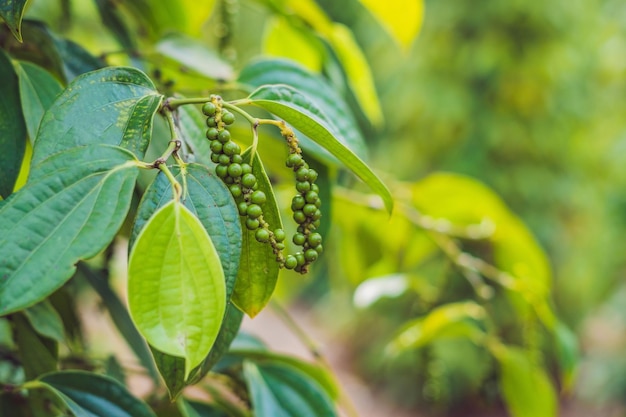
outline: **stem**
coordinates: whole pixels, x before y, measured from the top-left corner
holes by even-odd
[[[241,100],[237,100],[239,101],[229,102],[222,102],[222,107],[226,108],[232,111],[236,112],[241,115],[253,125],[258,125],[260,121],[242,109],[238,107],[235,103],[243,101]]]
[[[164,173],[170,182],[172,186],[173,196],[174,200],[180,200],[182,195],[181,185],[176,179],[167,166],[164,161],[163,163],[159,163],[157,167]]]
[[[175,110],[178,106],[189,104],[202,104],[206,103],[210,101],[209,97],[182,98],[176,98],[170,97],[165,100],[162,105],[163,109]]]
[[[276,301],[273,298],[270,303],[275,312],[284,323],[306,347],[319,365],[329,371],[334,377],[334,373],[329,362],[319,349],[316,344],[284,308]],[[358,417],[358,413],[355,406],[350,398],[345,391],[341,388],[340,384],[336,384],[339,391],[340,403],[349,417]]]

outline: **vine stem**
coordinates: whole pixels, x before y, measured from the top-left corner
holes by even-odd
[[[272,299],[270,305],[278,316],[283,322],[296,336],[305,346],[318,364],[329,371],[334,375],[332,367],[317,345],[308,335],[304,330],[282,306],[276,301]],[[338,383],[337,387],[339,391],[340,403],[346,413],[349,417],[358,417],[358,413],[354,404],[351,399]]]

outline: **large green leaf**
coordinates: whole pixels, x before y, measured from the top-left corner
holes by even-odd
[[[21,27],[21,23],[24,12],[24,10],[27,0],[0,0],[0,18],[1,16],[17,40],[22,41]]]
[[[557,397],[554,387],[543,369],[532,361],[528,353],[520,348],[499,345],[492,350],[500,365],[501,374],[499,380],[500,389],[507,407],[512,417],[556,417],[558,405]]]
[[[93,257],[109,244],[121,225],[129,207],[138,170],[134,156],[124,149],[106,145],[82,146],[54,155],[40,164],[37,171],[31,172],[30,182],[0,208],[0,257],[3,261],[0,266],[0,316],[36,304],[57,289],[74,274],[76,261]]]
[[[172,200],[155,212],[138,236],[129,258],[128,291],[130,313],[137,327],[151,346],[164,353],[185,358],[185,379],[189,376],[191,370],[200,364],[208,354],[215,341],[223,319],[226,302],[226,290],[224,274],[218,254],[208,234],[199,219],[179,201]]]
[[[112,378],[84,371],[60,371],[44,375],[39,380],[61,398],[65,404],[76,417],[155,417],[154,413],[142,401],[135,397],[122,385]]]
[[[441,338],[467,338],[478,342],[485,333],[475,324],[475,320],[481,320],[485,315],[484,309],[479,305],[471,301],[466,302],[450,303],[434,309],[426,316],[409,322],[401,329],[387,347],[388,354],[397,354],[408,349],[416,349]]]
[[[312,73],[294,62],[284,59],[267,59],[254,62],[244,68],[238,78],[239,83],[257,88],[263,85],[278,84],[286,84],[305,94],[309,100],[314,103],[319,110],[323,110],[323,114],[315,114],[328,124],[331,115],[333,120],[329,123],[335,126],[337,131],[334,135],[336,139],[342,143],[362,159],[367,160],[367,149],[355,118],[342,96],[328,82],[318,75]],[[301,145],[307,150],[308,140]],[[313,145],[315,150],[319,149],[319,145]]]
[[[286,85],[274,85],[270,86],[262,86],[250,95],[247,100],[242,101],[242,104],[252,104],[263,108],[283,119],[327,150],[383,198],[387,211],[391,212],[393,207],[393,200],[389,191],[382,182],[366,164],[347,147],[335,137],[340,134],[337,128],[317,105],[299,91]]]
[[[20,61],[15,64],[16,70],[19,80],[19,86],[22,109],[29,137],[33,143],[34,141],[42,118],[45,112],[52,104],[57,96],[63,89],[60,83],[48,72],[42,68],[32,63]]]
[[[0,77],[3,81],[0,85],[0,149],[0,165],[2,172],[0,176],[0,197],[6,198],[12,192],[19,173],[25,149],[26,127],[21,110],[20,95],[17,76],[10,60],[4,52],[0,51]]]
[[[244,361],[243,367],[246,380],[250,394],[255,416],[260,417],[310,417],[325,416],[330,417],[338,415],[331,400],[316,382],[295,368],[288,365],[275,363],[255,364],[249,361]]]
[[[36,140],[32,164],[36,165],[51,154],[76,146],[97,143],[119,145],[130,150],[142,159],[151,137],[153,118],[163,98],[156,90],[150,79],[142,72],[134,68],[110,67],[88,73],[76,78],[57,99],[45,114]]]
[[[38,334],[59,342],[64,342],[64,329],[62,320],[60,316],[53,306],[47,299],[24,310],[23,312],[34,329]]]
[[[54,37],[53,40],[58,53],[61,58],[66,81],[71,81],[79,75],[105,67],[106,65],[103,61],[89,53],[88,51],[78,44],[70,40],[58,37]]]
[[[255,232],[248,230],[245,226],[245,221],[242,216],[241,220],[243,229],[241,257],[238,276],[232,298],[233,303],[251,317],[256,316],[265,306],[269,301],[275,289],[279,271],[279,266],[275,259],[272,248],[269,244],[259,243],[255,238]],[[263,217],[272,230],[283,227],[271,184],[268,178],[258,154],[254,154],[254,160],[250,161],[252,150],[248,149],[242,154],[243,160],[252,166],[252,172],[256,177],[259,189],[266,194],[267,200],[263,207]]]

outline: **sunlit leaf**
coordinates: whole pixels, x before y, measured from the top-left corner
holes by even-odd
[[[387,352],[392,355],[411,349],[416,349],[428,344],[437,339],[448,338],[466,338],[479,341],[482,336],[483,332],[475,322],[485,317],[485,309],[472,301],[456,303],[448,303],[429,312],[426,316],[410,321],[399,330],[394,338],[387,347]]]
[[[33,164],[37,164],[53,153],[76,146],[97,143],[119,145],[132,151],[141,159],[151,138],[153,118],[163,98],[156,90],[150,79],[142,72],[133,68],[117,67],[110,67],[88,73],[76,78],[57,99],[44,115],[34,149]]]
[[[275,363],[255,364],[249,361],[244,361],[243,368],[246,381],[248,386],[255,415],[259,417],[316,417],[321,415],[331,417],[337,415],[334,405],[330,399],[317,383],[299,370],[288,365]]]
[[[38,66],[28,62],[17,62],[15,66],[19,81],[20,96],[23,113],[30,140],[34,142],[42,118],[45,112],[52,104],[57,96],[63,89],[61,85],[49,72]]]
[[[74,274],[76,261],[94,256],[110,243],[121,225],[129,207],[138,171],[134,156],[126,150],[106,145],[94,145],[74,148],[57,154],[43,161],[35,172],[31,172],[30,182],[0,208],[0,257],[3,261],[0,266],[0,314],[4,315],[37,303],[57,289]]]
[[[192,369],[201,363],[208,354],[215,341],[223,319],[226,302],[226,290],[224,274],[218,254],[200,220],[180,202],[172,200],[155,212],[138,236],[129,258],[128,291],[130,313],[137,327],[151,346],[167,354],[185,358],[185,378],[189,375]]]
[[[122,385],[117,381],[109,377],[89,372],[79,371],[61,371],[44,375],[39,380],[60,398],[76,417],[155,417],[154,413],[142,401],[135,397]]]
[[[285,85],[262,86],[251,94],[246,102],[263,108],[285,120],[327,150],[383,198],[387,210],[391,213],[393,206],[393,200],[389,191],[383,183],[361,159],[334,136],[339,134],[337,128],[313,102],[296,89]]]
[[[0,51],[0,77],[3,81],[0,85],[0,149],[0,166],[3,172],[0,178],[0,195],[4,198],[11,194],[20,171],[20,167],[24,154],[27,133],[20,102],[20,92],[18,86],[18,78],[10,60],[4,52]]]
[[[275,16],[266,25],[266,29],[264,39],[264,51],[266,55],[272,56],[289,58],[298,62],[310,70],[317,72],[321,72],[324,51],[316,38],[311,34],[298,29],[291,25],[287,19],[281,16]]]
[[[527,352],[519,348],[499,345],[493,352],[500,365],[500,376],[499,380],[500,390],[508,410],[513,417],[557,417],[558,402],[554,387],[542,367],[534,363]]]
[[[242,217],[242,247],[240,265],[235,287],[232,297],[232,302],[243,311],[251,317],[256,316],[265,306],[269,301],[275,289],[279,271],[279,267],[270,245],[258,242],[255,238],[255,232],[247,229]],[[254,160],[250,162],[251,152],[249,148],[242,154],[243,160],[252,166],[252,172],[256,177],[259,189],[266,194],[267,200],[263,207],[263,217],[272,230],[283,227],[272,187],[258,154],[254,154]]]
[[[399,296],[406,292],[410,287],[409,277],[405,274],[393,274],[385,276],[369,279],[361,283],[356,289],[353,296],[355,306],[359,308],[366,308],[372,305],[381,298],[386,297],[394,298]]]
[[[0,15],[10,29],[17,40],[22,41],[21,26],[21,22],[23,17],[25,6],[28,0],[0,0]]]
[[[421,27],[424,11],[424,5],[422,0],[395,0],[388,2],[384,2],[373,0],[360,0],[363,4],[380,22],[404,50],[408,49],[419,32]]]

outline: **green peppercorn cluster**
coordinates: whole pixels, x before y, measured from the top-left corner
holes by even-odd
[[[210,142],[211,160],[216,164],[215,173],[229,188],[238,205],[239,214],[245,218],[245,225],[248,230],[253,231],[256,241],[270,245],[280,267],[294,270],[303,274],[308,272],[309,265],[315,261],[323,250],[321,235],[315,231],[319,227],[322,214],[320,208],[319,188],[315,183],[318,173],[305,162],[293,131],[285,125],[280,129],[287,142],[289,153],[286,163],[295,173],[297,195],[293,197],[291,205],[294,221],[299,225],[293,237],[293,243],[301,247],[301,250],[292,255],[284,256],[286,234],[282,228],[271,230],[263,215],[263,206],[268,199],[263,191],[258,189],[257,177],[252,173],[251,165],[243,161],[240,147],[232,140],[228,128],[235,120],[234,114],[224,107],[220,97],[213,95],[210,101],[204,104],[202,111],[207,117],[207,138]]]
[[[322,236],[315,231],[320,225],[322,214],[320,209],[322,202],[319,196],[319,187],[315,182],[318,177],[318,173],[308,165],[304,159],[296,137],[289,128],[283,127],[282,133],[286,140],[289,148],[289,155],[286,162],[286,166],[292,169],[295,175],[297,193],[292,199],[291,206],[294,221],[298,224],[297,232],[293,235],[293,243],[299,246],[303,249],[293,255],[288,255],[285,260],[285,267],[302,273],[306,273],[310,264],[314,262],[323,251]]]

